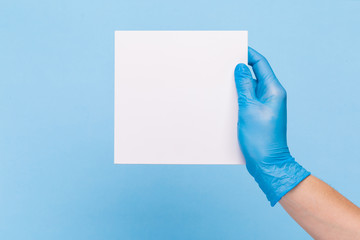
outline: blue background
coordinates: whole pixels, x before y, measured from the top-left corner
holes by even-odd
[[[360,206],[360,162],[359,153],[360,131],[359,73],[360,63],[360,1],[242,1],[234,0],[212,1],[207,0],[157,1],[136,0],[128,1],[1,1],[0,16],[0,239],[119,239],[126,240],[165,239],[311,239],[278,205],[272,209],[265,197],[243,166],[169,166],[113,165],[114,30],[249,30],[249,44],[268,57],[277,75],[288,91],[288,138],[291,152],[299,162],[314,174],[327,182]]]

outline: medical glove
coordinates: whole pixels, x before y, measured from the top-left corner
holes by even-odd
[[[274,74],[267,60],[260,54],[251,48],[249,48],[248,53],[249,60],[248,61],[254,72],[256,79],[253,78],[250,69],[244,64],[238,64],[235,69],[235,80],[238,96],[238,140],[246,162],[246,167],[273,206],[288,192],[308,176],[311,174],[297,163],[290,153],[287,145],[286,130],[287,119],[286,100],[286,92]]]

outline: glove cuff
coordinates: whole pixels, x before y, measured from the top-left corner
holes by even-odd
[[[279,164],[269,167],[263,168],[262,174],[260,174],[260,178],[255,179],[258,183],[263,192],[264,192],[272,207],[287,193],[296,186],[307,177],[312,173],[309,172],[294,160],[294,158],[289,159],[289,160]]]

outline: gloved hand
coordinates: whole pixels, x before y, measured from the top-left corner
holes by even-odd
[[[276,77],[266,59],[256,51],[249,47],[248,53],[249,61],[249,65],[252,66],[257,80],[253,79],[252,75],[248,67],[244,64],[237,64],[235,71],[235,79],[238,95],[238,103],[239,107],[238,118],[238,138],[240,146],[246,161],[246,166],[249,172],[257,182],[271,204],[273,206],[288,192],[309,175],[311,174],[297,163],[291,155],[287,146],[286,131],[287,114],[286,111],[286,92]]]

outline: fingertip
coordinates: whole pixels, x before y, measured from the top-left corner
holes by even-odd
[[[235,71],[242,71],[242,70],[247,68],[246,64],[242,63],[238,63],[236,66]]]
[[[241,103],[240,102],[244,102],[244,98],[247,99],[255,99],[256,97],[255,93],[256,83],[254,79],[252,78],[252,74],[249,68],[246,64],[242,63],[239,63],[235,68],[235,81],[236,87],[238,94],[239,99],[239,104]]]
[[[238,63],[235,69],[235,77],[248,77],[252,78],[251,72],[247,65],[243,63],[239,63],[239,65]]]
[[[257,52],[257,51],[250,47],[248,47],[248,63],[251,67],[252,66],[262,59],[264,58],[264,56]]]

